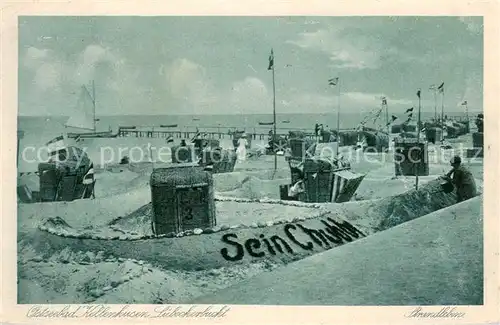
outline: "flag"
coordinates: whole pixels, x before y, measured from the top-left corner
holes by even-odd
[[[392,122],[396,120],[398,118],[394,115],[392,115]]]
[[[421,95],[421,91],[419,90],[418,89],[417,94],[417,95],[419,99]]]
[[[442,82],[442,84],[437,88],[440,93],[443,93],[444,91],[444,82]]]
[[[360,174],[356,174],[349,170],[341,170],[334,173],[332,191],[331,202],[342,203],[350,200],[358,188],[365,176],[366,175]]]
[[[462,106],[466,106],[467,104],[467,100],[463,101],[461,104]]]
[[[386,97],[382,97],[382,105],[387,105],[387,101]]]
[[[274,57],[273,50],[271,50],[271,53],[269,57],[269,63],[268,70],[270,70],[274,69]]]
[[[405,113],[412,112],[414,108],[413,107],[409,109],[407,109]]]
[[[374,118],[373,122],[374,124],[379,117],[382,111],[381,108],[376,114]]]
[[[332,78],[328,80],[329,85],[330,85],[334,86],[338,84],[339,78],[340,77],[334,77],[336,78]]]
[[[67,146],[65,143],[65,141],[64,136],[61,135],[46,143],[50,156],[52,156],[57,152],[61,150],[63,150],[67,148]]]
[[[408,116],[408,118],[410,118],[411,120],[413,113],[410,113]]]
[[[194,143],[198,136],[201,136],[201,133],[198,129],[196,133],[191,139],[191,142]]]

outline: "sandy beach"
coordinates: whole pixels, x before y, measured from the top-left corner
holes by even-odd
[[[398,230],[421,232],[422,227],[435,227],[437,217],[442,224],[457,214],[456,209],[470,209],[470,213],[456,225],[450,221],[447,225],[452,233],[456,227],[466,227],[481,220],[479,198],[464,202],[455,208],[456,196],[441,191],[438,178],[449,170],[449,158],[457,151],[440,149],[438,145],[429,145],[430,157],[434,152],[446,158],[430,162],[430,175],[419,177],[420,189],[414,190],[415,177],[404,176],[394,177],[394,153],[365,153],[362,160],[355,157],[360,153],[349,147],[342,147],[341,152],[351,160],[352,171],[367,174],[350,202],[342,203],[305,203],[280,200],[279,185],[291,183],[289,167],[283,156],[278,156],[278,170],[272,171],[274,156],[262,156],[237,163],[233,173],[213,174],[216,205],[217,225],[211,229],[203,229],[201,234],[187,232],[180,235],[155,238],[151,231],[151,204],[150,173],[159,163],[147,161],[122,165],[115,161],[96,168],[96,199],[18,205],[18,286],[20,303],[185,303],[201,301],[233,302],[231,292],[248,292],[240,298],[241,303],[256,303],[260,298],[243,287],[258,291],[259,285],[270,286],[277,292],[284,286],[273,279],[298,269],[305,273],[307,263],[317,264],[327,260],[345,260],[342,254],[355,254],[360,261],[371,254],[366,247],[373,247],[372,238],[380,248],[408,244]],[[305,243],[312,238],[306,230],[325,229],[326,225],[347,225],[332,242],[311,241],[312,248],[307,249],[296,243]],[[434,294],[435,287],[430,285],[408,294],[409,301],[419,304],[453,303]],[[333,304],[370,303],[371,296],[360,292],[360,298],[354,300],[325,292],[321,294]],[[482,191],[482,158],[463,161],[475,177],[479,192]],[[243,243],[252,238],[264,248],[264,255],[254,256],[244,249]],[[446,271],[451,266],[423,260],[428,265],[429,275]],[[148,140],[134,139],[118,139],[115,144],[121,146],[147,145]],[[37,188],[36,175],[24,174],[18,182]],[[471,137],[469,133],[452,144],[456,150]],[[97,152],[105,140],[91,144],[89,139],[89,152]],[[366,269],[377,268],[376,257],[364,261]],[[463,272],[479,275],[483,270],[470,268]],[[354,276],[346,279],[342,285],[350,285],[348,281],[360,281]],[[472,294],[472,300],[458,299],[464,303],[478,303]],[[393,283],[378,284],[389,291]],[[412,248],[421,254],[428,246]],[[282,302],[308,304],[304,300]],[[270,296],[265,302],[279,302]],[[311,288],[319,288],[317,283],[310,283]],[[310,299],[310,303],[327,301]],[[438,245],[453,245],[445,241]],[[412,272],[406,280],[412,282]],[[345,266],[354,268],[355,263]]]

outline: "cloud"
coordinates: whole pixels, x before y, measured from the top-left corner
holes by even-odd
[[[201,113],[200,111],[211,109],[217,101],[215,88],[207,74],[206,70],[202,65],[184,58],[174,60],[172,63],[164,65],[159,69],[160,75],[164,75],[167,89],[172,98],[177,101],[180,110],[184,113]]]
[[[207,71],[201,64],[184,58],[174,60],[171,64],[164,64],[159,68],[158,73],[164,78],[169,94],[176,102],[179,108],[181,114],[200,114],[209,111],[212,113],[238,113],[238,112],[250,114],[255,113],[267,113],[272,103],[272,99],[268,90],[264,82],[258,78],[251,76],[225,84],[215,83]]]
[[[323,108],[328,107],[332,107],[337,105],[337,96],[333,96],[325,95],[314,93],[303,93],[294,96],[291,101],[294,105],[300,107],[314,108],[316,107]]]
[[[90,45],[85,48],[85,50],[79,55],[79,59],[76,67],[74,70],[74,80],[78,83],[83,84],[87,83],[95,78],[96,72],[97,67],[101,64],[109,64],[112,68],[114,70],[123,62],[113,54],[109,48],[105,48],[99,45]]]
[[[318,30],[314,32],[299,33],[298,39],[286,41],[287,43],[295,45],[302,48],[325,53],[329,55],[332,63],[331,66],[335,68],[375,69],[379,67],[383,48],[377,43],[372,41],[368,38],[359,35],[354,42],[342,36],[339,31],[327,30]]]
[[[35,72],[34,83],[42,90],[60,87],[63,82],[68,82],[78,84],[84,84],[94,79],[96,75],[99,64],[109,64],[112,68],[112,72],[117,72],[124,61],[112,53],[111,50],[98,45],[89,45],[79,54],[76,62],[72,62],[63,59],[63,56],[47,49],[40,49],[33,47],[27,49],[23,59],[23,65],[27,68]]]
[[[177,59],[171,63],[167,69],[166,78],[167,86],[173,96],[181,98],[186,98],[190,96],[193,96],[207,87],[206,71],[202,66],[187,59]]]
[[[54,90],[60,90],[61,81],[62,75],[62,71],[61,66],[53,63],[42,63],[37,69],[35,73],[34,81],[35,83],[41,91]]]
[[[478,34],[482,32],[483,28],[482,17],[477,17],[468,16],[464,17],[458,17],[459,20],[466,25],[467,30],[471,32],[471,33]]]
[[[346,97],[352,101],[357,103],[363,105],[371,106],[380,105],[382,97],[386,97],[388,104],[407,105],[411,105],[413,101],[405,99],[399,99],[391,98],[383,94],[379,93],[372,93],[352,92],[348,92],[341,95]]]
[[[39,67],[45,60],[49,58],[50,54],[50,50],[46,49],[39,49],[35,47],[29,47],[26,51],[25,55],[24,56],[24,66],[30,69],[33,69]]]
[[[246,77],[245,79],[237,81],[233,83],[230,95],[230,104],[233,109],[242,113],[267,113],[272,104],[272,99],[263,81],[255,77]]]
[[[99,45],[93,44],[86,47],[76,55],[76,60],[69,59],[67,55],[52,50],[29,47],[21,58],[21,65],[31,72],[31,81],[22,89],[26,94],[27,102],[43,102],[47,106],[52,106],[52,114],[68,114],[68,106],[75,102],[75,92],[82,85],[88,84],[92,80],[96,79],[96,87],[103,96],[98,99],[104,109],[99,111],[100,114],[108,114],[118,106],[122,109],[124,105],[135,106],[140,99],[137,95],[125,101],[121,98],[130,97],[131,92],[140,92],[141,88],[138,79],[140,70],[127,67],[125,59],[109,48]],[[34,109],[27,107],[28,111]]]
[[[480,73],[471,73],[466,76],[464,91],[460,94],[459,92],[456,98],[457,102],[461,103],[466,99],[468,103],[468,108],[474,110],[482,110],[483,100],[483,92],[482,94],[483,86],[483,82]]]

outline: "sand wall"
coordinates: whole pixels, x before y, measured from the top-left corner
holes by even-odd
[[[360,240],[348,245],[295,262],[269,273],[264,273],[228,288],[190,302],[196,304],[205,303],[216,304],[331,305],[475,305],[483,303],[483,224],[482,197],[477,197],[472,199]]]
[[[308,219],[317,210],[312,210],[304,216],[287,222],[268,226],[264,223],[255,227],[240,227],[236,229],[228,229],[212,234],[195,235],[178,238],[167,238],[132,240],[121,240],[118,236],[113,240],[82,239],[62,237],[38,230],[30,240],[37,251],[48,256],[67,247],[75,250],[94,251],[103,251],[107,255],[143,260],[166,268],[191,269],[207,269],[231,265],[235,263],[247,263],[264,259],[286,263],[341,245],[389,228],[451,205],[456,202],[455,194],[448,194],[438,191],[438,181],[428,183],[417,191],[412,191],[390,198],[358,204],[336,204],[324,205],[331,208],[330,213]],[[246,209],[244,203],[235,206],[240,210]],[[73,222],[66,222],[73,227]],[[249,219],[254,212],[248,214]],[[20,240],[24,239],[21,233]]]

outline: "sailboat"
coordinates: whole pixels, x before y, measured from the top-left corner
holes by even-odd
[[[53,139],[46,144],[51,155],[70,146],[76,146],[80,139],[85,138],[108,137],[116,137],[118,134],[112,134],[112,130],[101,132],[96,132],[96,125],[95,110],[96,107],[94,82],[92,82],[92,94],[85,85],[81,85],[80,94],[76,104],[76,108],[70,116],[64,125],[65,129],[63,134]],[[83,132],[79,133],[71,132],[67,132],[67,127],[91,131],[93,132]]]
[[[95,125],[96,121],[95,116],[95,100],[86,87],[82,86],[75,113],[71,115],[65,124],[65,128],[70,127],[74,128],[95,131],[90,133],[71,133],[63,132],[63,134],[53,139],[46,144],[49,154],[49,161],[38,163],[38,170],[40,186],[34,202],[71,201],[75,199],[83,199],[94,198],[94,187],[95,183],[93,163],[89,158],[86,152],[78,146],[80,137],[95,137],[108,132],[97,133]]]
[[[95,91],[94,82],[92,82],[92,95],[85,85],[81,86],[80,96],[79,96],[76,109],[73,115],[71,115],[65,124],[66,129],[68,127],[91,131],[93,132],[77,133],[73,133],[71,132],[67,133],[67,137],[75,139],[84,138],[109,137],[116,137],[117,134],[113,135],[111,130],[99,132],[96,132],[96,122],[100,120],[96,118],[96,110]]]

